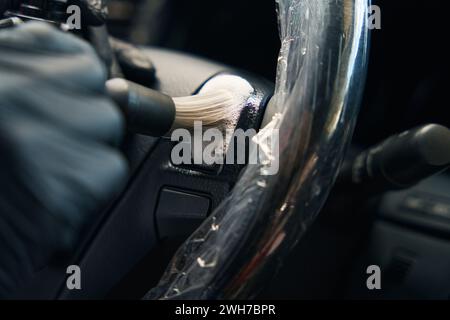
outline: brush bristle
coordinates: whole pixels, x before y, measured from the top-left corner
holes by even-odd
[[[236,105],[236,100],[233,94],[228,90],[220,89],[212,92],[202,93],[193,96],[173,98],[176,108],[176,117],[174,125],[174,128],[185,128],[190,129],[194,127],[194,121],[201,121],[203,126],[214,127],[220,127],[229,120],[230,117],[235,113]]]

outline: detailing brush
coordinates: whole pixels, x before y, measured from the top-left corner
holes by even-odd
[[[241,100],[237,100],[234,94],[230,90],[224,89],[218,89],[207,92],[185,97],[179,97],[173,98],[162,93],[121,78],[117,78],[106,81],[106,87],[107,91],[112,99],[117,103],[126,117],[128,130],[136,133],[153,136],[163,136],[173,129],[180,128],[192,129],[195,121],[201,121],[203,126],[212,127],[221,127],[236,115],[236,110],[240,110],[241,104]]]

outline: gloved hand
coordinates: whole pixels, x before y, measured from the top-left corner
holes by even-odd
[[[108,9],[107,5],[109,0],[69,0],[69,5],[72,4],[77,5],[81,8],[83,24],[94,26],[99,26],[104,24],[107,18],[108,14]]]
[[[110,37],[109,40],[110,44],[124,77],[128,80],[135,82],[144,86],[151,87],[155,84],[156,72],[155,67],[149,57],[139,48],[129,43],[123,41],[116,38]]]
[[[72,250],[84,226],[95,218],[96,214],[123,186],[127,176],[126,162],[117,148],[124,131],[124,122],[119,111],[104,94],[104,88],[106,73],[91,47],[84,41],[44,24],[34,22],[24,24],[16,28],[0,31],[0,297],[8,297],[27,275],[46,264],[56,251]]]

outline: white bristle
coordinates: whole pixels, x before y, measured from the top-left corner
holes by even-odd
[[[219,127],[229,120],[229,118],[235,114],[235,109],[241,107],[236,103],[236,99],[234,94],[228,90],[224,89],[219,89],[210,92],[200,93],[196,95],[185,97],[181,97],[173,98],[176,108],[176,117],[174,127],[177,128],[194,128],[194,121],[201,121],[203,126],[210,126]]]

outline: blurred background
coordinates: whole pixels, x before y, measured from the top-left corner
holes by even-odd
[[[359,122],[354,141],[364,145],[370,145],[396,132],[400,132],[420,124],[432,122],[450,126],[450,118],[448,114],[447,86],[449,74],[449,50],[447,46],[449,13],[445,10],[446,2],[442,0],[419,1],[415,0],[374,0],[373,4],[380,5],[382,12],[382,29],[372,32],[372,41],[369,74]],[[165,47],[198,55],[259,74],[270,80],[274,80],[279,44],[275,6],[275,0],[211,0],[110,0],[110,31],[117,36],[139,44]]]

